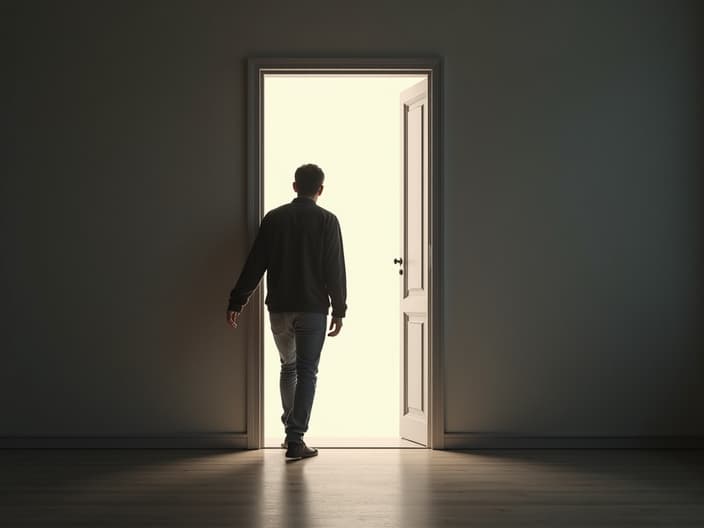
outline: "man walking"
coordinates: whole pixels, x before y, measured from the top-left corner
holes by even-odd
[[[272,333],[279,352],[281,364],[280,388],[286,439],[282,446],[287,448],[286,457],[297,459],[318,455],[317,449],[308,447],[302,439],[308,427],[315,391],[319,360],[325,337],[328,309],[333,306],[329,337],[338,336],[346,310],[346,273],[341,232],[337,216],[316,204],[323,191],[324,172],[316,164],[305,164],[296,169],[293,189],[299,195],[289,203],[272,210],[265,215],[240,277],[231,291],[227,311],[227,323],[237,329],[240,313],[267,270],[267,294],[265,303],[268,307]]]

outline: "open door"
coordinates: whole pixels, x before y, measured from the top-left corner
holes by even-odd
[[[400,302],[401,312],[401,399],[400,434],[403,438],[424,445],[428,445],[428,359],[429,343],[428,320],[428,167],[428,83],[426,79],[401,92],[400,100],[402,136],[401,161],[402,193],[401,214],[401,257],[400,266],[401,298]]]

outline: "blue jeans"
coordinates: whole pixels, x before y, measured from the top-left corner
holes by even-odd
[[[303,312],[270,312],[269,315],[273,337],[279,352],[281,365],[280,378],[280,389],[283,412],[281,418],[286,430],[286,441],[291,442],[300,442],[308,427],[316,386],[319,360],[326,333],[327,316],[321,313]]]

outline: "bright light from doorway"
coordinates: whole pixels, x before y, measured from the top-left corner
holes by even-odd
[[[398,438],[400,407],[400,286],[398,268],[392,261],[400,255],[401,151],[400,92],[426,77],[419,75],[285,75],[267,74],[264,79],[264,212],[295,199],[292,187],[295,169],[305,163],[316,163],[325,173],[324,191],[317,204],[337,214],[341,226],[347,267],[348,310],[341,333],[334,338],[326,337],[320,362],[317,387],[307,439]],[[284,437],[278,379],[279,358],[265,311],[264,344],[265,410],[264,432],[268,445]]]

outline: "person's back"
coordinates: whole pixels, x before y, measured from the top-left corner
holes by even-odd
[[[344,298],[346,297],[345,286],[346,281],[339,223],[334,214],[317,205],[313,199],[306,197],[297,197],[290,203],[279,207],[269,212],[262,221],[262,229],[265,230],[267,255],[267,297],[265,301],[270,312],[303,311],[327,314],[332,303],[332,317],[344,317],[346,309]]]
[[[324,173],[316,165],[308,164],[297,168],[293,188],[299,195],[291,203],[280,206],[265,215],[240,277],[231,292],[228,304],[227,321],[233,327],[237,327],[240,314],[248,299],[258,285],[263,274],[267,270],[267,297],[265,302],[268,306],[272,331],[281,359],[280,385],[283,410],[282,421],[286,427],[286,441],[282,446],[288,447],[286,457],[299,458],[317,455],[317,450],[307,447],[303,441],[303,434],[307,431],[315,390],[320,354],[325,337],[326,317],[332,304],[332,317],[329,336],[337,336],[342,326],[342,319],[346,313],[346,276],[341,231],[337,217],[315,203],[323,190]]]

